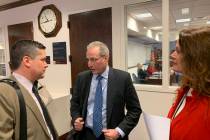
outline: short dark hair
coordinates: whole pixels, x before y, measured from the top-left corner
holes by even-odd
[[[36,41],[30,40],[21,40],[19,41],[18,41],[11,47],[10,52],[10,60],[9,64],[12,71],[18,69],[20,65],[24,56],[30,56],[33,60],[37,55],[37,49],[45,49],[46,47],[40,43]]]

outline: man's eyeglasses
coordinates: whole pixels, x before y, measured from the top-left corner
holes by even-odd
[[[91,63],[95,63],[96,62],[103,57],[99,57],[97,58],[87,58],[87,61]]]

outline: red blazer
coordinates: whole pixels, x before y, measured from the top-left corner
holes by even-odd
[[[198,96],[198,95],[194,89],[192,92],[192,96],[187,96],[185,105],[181,112],[173,119],[172,118],[173,115],[177,106],[183,95],[187,92],[186,89],[179,89],[177,98],[175,102],[171,108],[169,112],[168,117],[172,119],[171,123],[170,134],[170,140],[210,140],[210,97],[204,96]]]

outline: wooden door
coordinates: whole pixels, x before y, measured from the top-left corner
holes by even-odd
[[[102,9],[91,11],[75,14],[69,15],[69,19],[68,26],[69,24],[70,44],[70,51],[71,57],[70,55],[71,61],[71,75],[72,85],[74,85],[77,74],[80,72],[88,69],[87,65],[86,56],[86,47],[90,42],[95,41],[101,41],[105,43],[109,47],[110,53],[110,58],[109,65],[112,66],[112,23],[111,8],[104,8],[106,9]]]
[[[8,28],[8,33],[9,43],[9,47],[10,49],[12,45],[19,40],[28,39],[33,40],[33,23],[31,22],[25,22],[27,23],[22,23],[13,25],[9,25]]]

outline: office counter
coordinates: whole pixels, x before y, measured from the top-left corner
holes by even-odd
[[[59,136],[61,136],[66,133],[69,132],[70,128],[70,120],[71,122],[70,113],[70,95],[65,95],[59,96],[54,97],[53,98],[51,102],[50,102],[48,106],[47,106],[53,122],[55,126]]]

